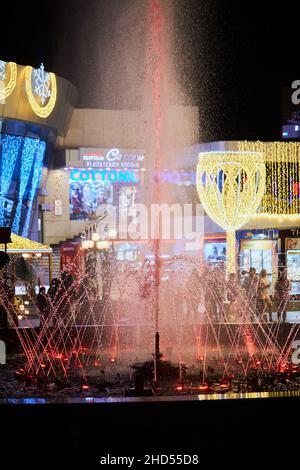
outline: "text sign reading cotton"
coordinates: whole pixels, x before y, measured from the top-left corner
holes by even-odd
[[[94,170],[96,169],[89,170],[85,170],[73,169],[70,174],[70,180],[75,182],[76,181],[108,181],[112,183],[138,183],[138,176],[133,171],[109,170]]]

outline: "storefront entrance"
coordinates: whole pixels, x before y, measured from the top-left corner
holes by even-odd
[[[266,269],[268,274],[269,279],[272,284],[276,281],[278,270],[277,240],[255,240],[241,240],[240,245],[240,250],[239,263],[241,271],[249,272],[250,267],[254,267],[258,275],[262,269]]]
[[[288,278],[291,283],[291,295],[300,295],[300,238],[285,238],[286,260],[286,266]]]

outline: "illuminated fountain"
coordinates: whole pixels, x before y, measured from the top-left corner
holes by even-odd
[[[240,391],[265,390],[269,385],[273,390],[298,389],[298,368],[290,363],[300,324],[282,333],[280,324],[264,324],[257,320],[256,306],[250,303],[244,290],[238,285],[228,287],[227,274],[235,271],[235,231],[244,225],[257,210],[264,192],[265,170],[263,155],[259,152],[201,153],[197,171],[197,186],[201,201],[208,215],[228,233],[228,257],[227,272],[221,267],[200,266],[199,259],[183,255],[162,259],[159,220],[155,220],[156,237],[151,240],[152,258],[134,266],[128,262],[116,260],[110,250],[100,255],[92,251],[87,256],[86,269],[77,270],[75,279],[68,275],[68,267],[60,276],[56,294],[47,299],[48,304],[41,316],[41,326],[33,329],[26,315],[23,320],[28,328],[18,328],[18,310],[10,298],[3,296],[1,300],[22,350],[16,354],[21,367],[15,373],[24,394],[84,394],[104,395],[115,393],[121,395],[132,388],[132,379],[142,374],[146,385],[157,393],[207,393],[232,390]],[[171,139],[166,137],[166,110],[170,102],[170,67],[166,41],[165,12],[159,0],[149,0],[146,23],[149,29],[142,85],[145,103],[141,104],[141,113],[144,117],[144,148],[156,177],[149,191],[150,204],[158,204],[165,199],[158,177]],[[32,305],[36,304],[36,299],[28,285],[28,299]],[[92,248],[94,240],[86,240],[86,248]],[[232,300],[227,301],[230,288]],[[74,267],[70,265],[69,272],[74,272]],[[99,247],[105,247],[98,239]]]
[[[95,273],[101,278],[101,265],[92,272],[80,273],[79,280],[71,282],[63,274],[58,292],[42,319],[40,328],[31,328],[29,316],[23,315],[28,328],[18,328],[17,311],[9,298],[4,299],[10,322],[17,329],[8,331],[16,334],[23,353],[16,353],[17,363],[21,366],[15,374],[21,385],[13,392],[20,395],[60,394],[75,395],[81,392],[100,396],[115,393],[121,395],[131,386],[130,381],[136,375],[141,374],[141,369],[131,368],[134,363],[144,361],[142,370],[145,385],[151,388],[153,377],[152,354],[154,284],[146,283],[154,267],[145,266],[137,269],[123,262],[112,261],[106,296],[99,296],[103,287],[95,279]],[[163,277],[168,273],[168,278],[160,283],[160,296],[165,303],[160,310],[160,327],[163,355],[159,362],[158,380],[161,387],[155,393],[209,393],[216,391],[236,390],[240,391],[265,390],[268,382],[271,390],[299,389],[296,340],[300,329],[299,323],[287,329],[283,336],[280,324],[266,324],[252,320],[256,313],[254,306],[249,304],[244,290],[239,285],[235,289],[235,301],[229,306],[224,300],[226,287],[225,272],[220,268],[209,268],[201,269],[189,259],[180,257],[160,266]],[[36,302],[29,296],[30,303]],[[168,360],[174,364],[171,369]],[[293,356],[295,364],[290,363]]]

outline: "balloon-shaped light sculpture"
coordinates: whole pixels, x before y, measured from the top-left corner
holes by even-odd
[[[200,200],[208,216],[227,232],[227,272],[231,273],[236,271],[236,241],[235,232],[244,225],[257,210],[265,190],[265,181],[266,173],[263,153],[257,152],[240,152],[226,151],[222,152],[204,152],[199,154],[199,160],[197,168],[197,188]]]

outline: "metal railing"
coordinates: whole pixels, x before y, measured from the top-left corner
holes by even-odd
[[[105,212],[95,220],[89,223],[85,229],[83,231],[81,235],[81,239],[84,240],[91,240],[92,238],[92,234],[95,233],[99,233],[99,224],[108,216],[108,212],[107,211],[103,211]]]

